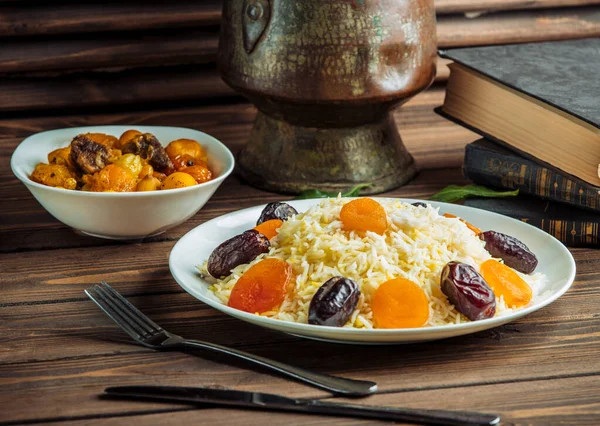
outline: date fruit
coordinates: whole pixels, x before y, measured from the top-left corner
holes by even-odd
[[[533,272],[537,266],[538,260],[534,253],[531,252],[528,247],[519,240],[506,234],[494,231],[486,231],[478,235],[486,243],[485,248],[490,254],[493,257],[502,259],[506,265],[520,272],[528,274]]]
[[[442,270],[440,283],[442,292],[447,296],[449,300],[456,308],[460,312],[472,321],[490,318],[494,316],[496,308],[496,299],[493,291],[483,278],[472,266],[458,262],[449,262]]]
[[[255,230],[249,230],[227,240],[214,249],[208,260],[207,269],[210,274],[216,278],[229,275],[232,269],[242,264],[249,263],[259,255],[268,252],[270,248],[270,244],[268,238]]]
[[[341,277],[334,277],[325,282],[314,295],[309,307],[308,323],[318,325],[341,327],[349,320],[359,300],[360,292],[358,285],[352,280]]]
[[[257,226],[266,221],[274,219],[278,219],[284,221],[294,215],[298,213],[293,207],[285,203],[273,202],[266,205],[261,214],[257,222]]]

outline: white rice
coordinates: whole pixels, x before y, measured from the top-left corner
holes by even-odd
[[[482,263],[492,257],[484,248],[484,243],[458,218],[447,218],[439,214],[438,209],[431,206],[425,208],[398,201],[377,200],[386,210],[389,226],[383,236],[369,231],[364,236],[343,230],[340,215],[341,207],[351,200],[339,198],[328,199],[284,222],[275,238],[271,239],[271,249],[248,264],[240,265],[233,270],[231,275],[221,280],[212,280],[211,290],[223,303],[227,303],[232,289],[241,275],[252,266],[267,257],[279,258],[289,263],[293,271],[293,290],[277,310],[264,313],[260,315],[287,321],[307,323],[309,304],[314,294],[322,284],[332,277],[341,276],[354,280],[359,286],[361,294],[357,307],[345,327],[374,328],[371,306],[371,300],[378,286],[391,278],[406,278],[418,284],[424,291],[429,301],[430,311],[429,319],[425,327],[470,322],[452,306],[440,289],[440,272],[449,261],[457,261],[469,264],[479,271]],[[531,287],[535,298],[544,278],[540,272],[532,275],[519,274]],[[505,315],[513,310],[501,299],[497,299],[496,316]],[[205,265],[199,269],[209,278]]]

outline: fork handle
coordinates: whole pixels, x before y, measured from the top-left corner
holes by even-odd
[[[206,342],[191,340],[183,340],[174,344],[177,346],[195,349],[204,349],[242,359],[288,376],[300,381],[328,391],[334,394],[354,397],[370,395],[376,392],[377,386],[376,382],[349,379],[317,373],[242,351]]]

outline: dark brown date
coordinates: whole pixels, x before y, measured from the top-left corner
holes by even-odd
[[[259,255],[269,251],[270,245],[268,238],[257,231],[253,230],[249,230],[224,242],[214,249],[208,260],[207,269],[210,274],[216,278],[229,275],[232,269],[242,264],[249,263]]]
[[[449,300],[456,308],[461,313],[471,320],[479,320],[494,317],[496,306],[496,299],[493,291],[482,277],[472,266],[458,262],[449,262],[442,270],[440,283],[442,292],[447,296]]]
[[[278,219],[284,221],[290,217],[298,213],[293,207],[285,203],[273,202],[268,204],[263,210],[257,222],[257,226],[266,221],[274,219]]]
[[[534,271],[538,264],[538,260],[534,253],[531,252],[528,247],[519,240],[513,237],[496,231],[487,231],[479,234],[480,239],[486,242],[485,248],[493,257],[502,259],[506,265],[520,272],[528,274]]]
[[[422,202],[416,202],[411,204],[416,207],[420,207],[427,208],[427,204]]]
[[[359,300],[360,292],[358,285],[354,281],[341,277],[335,277],[330,279],[322,285],[314,295],[309,307],[308,323],[318,325],[341,327],[349,320]]]
[[[174,165],[168,156],[164,147],[160,143],[155,136],[149,133],[145,133],[134,137],[121,147],[122,153],[131,153],[142,156],[141,158],[146,159],[151,166],[158,171],[165,172],[165,171],[174,169]]]

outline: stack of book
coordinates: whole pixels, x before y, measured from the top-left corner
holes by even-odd
[[[483,139],[467,144],[463,169],[466,177],[479,184],[500,189],[519,189],[519,196],[514,198],[468,200],[466,204],[512,216],[542,228],[569,246],[600,246],[600,38],[569,41],[443,50],[439,55],[453,60],[444,103],[436,112],[482,135]]]

